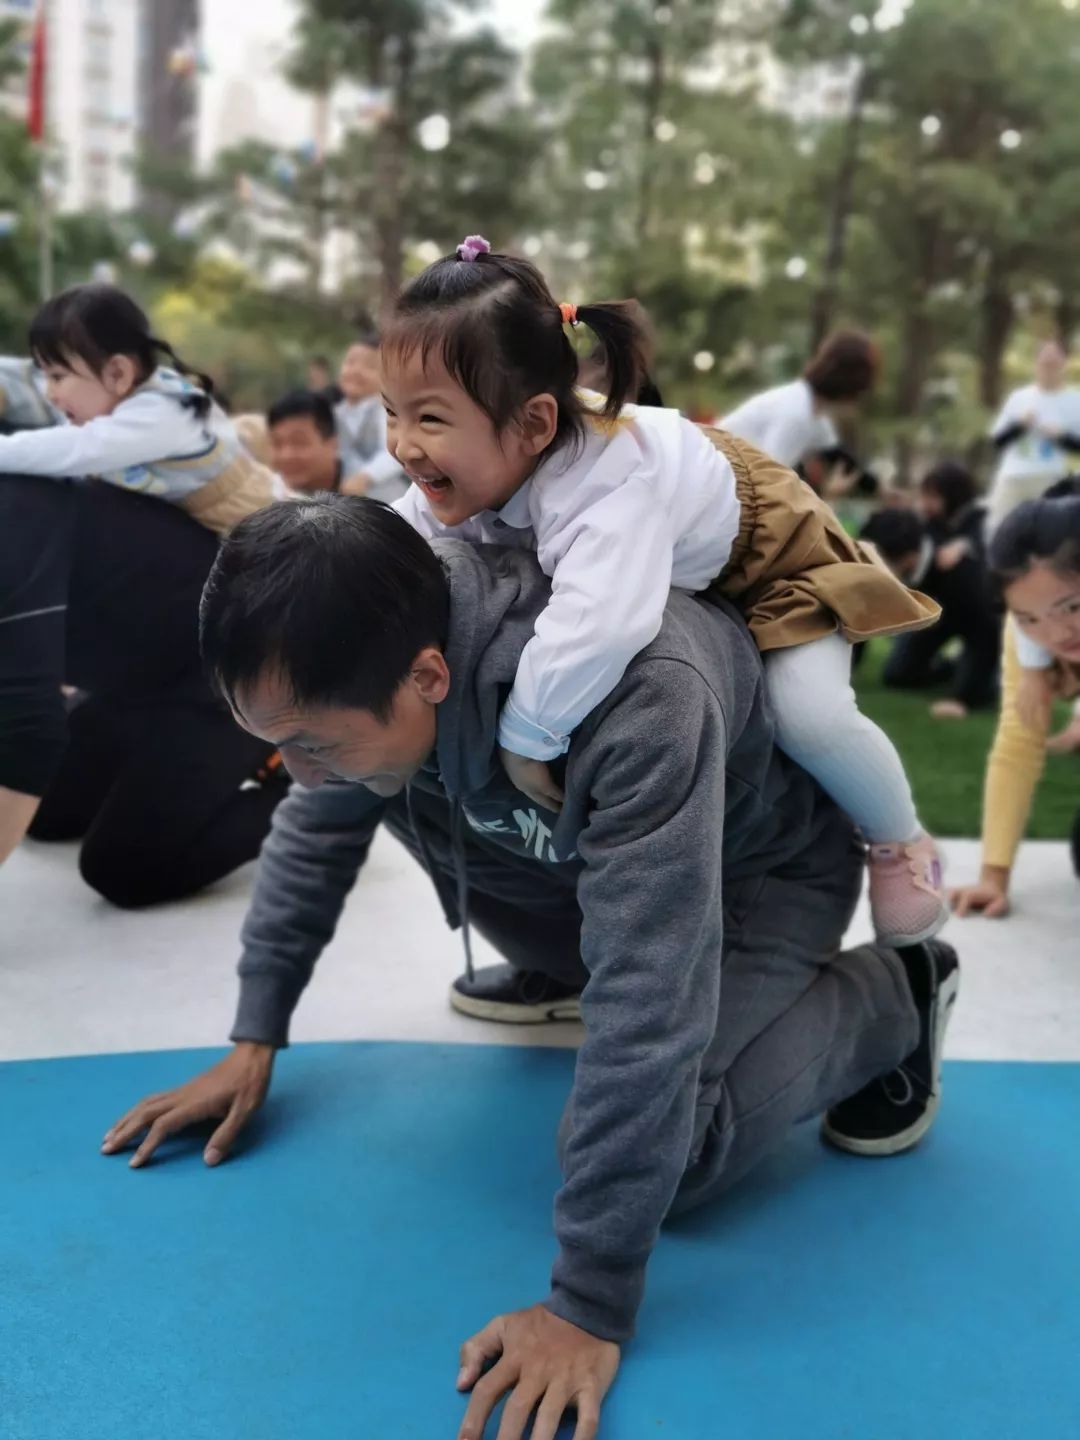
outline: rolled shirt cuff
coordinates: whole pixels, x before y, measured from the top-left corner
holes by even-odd
[[[515,754],[543,762],[554,760],[565,754],[569,747],[569,736],[559,736],[530,720],[516,707],[511,698],[504,707],[499,721],[498,740],[501,747]]]

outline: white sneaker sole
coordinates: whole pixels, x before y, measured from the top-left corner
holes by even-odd
[[[581,1021],[580,1001],[573,997],[532,1006],[523,1004],[493,1001],[467,996],[452,986],[449,993],[451,1008],[468,1017],[505,1024],[530,1025],[568,1021]]]
[[[920,1118],[905,1130],[875,1139],[859,1139],[834,1130],[826,1117],[822,1126],[822,1137],[833,1147],[851,1154],[873,1158],[883,1158],[904,1153],[914,1148],[925,1136],[933,1125],[940,1108],[942,1092],[941,1076],[945,1034],[959,991],[959,967],[940,986],[937,998],[934,1047],[935,1059],[934,1092]]]

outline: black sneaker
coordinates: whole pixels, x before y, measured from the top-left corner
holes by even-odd
[[[896,951],[905,966],[920,1019],[919,1045],[898,1068],[877,1079],[827,1113],[822,1128],[823,1138],[835,1147],[857,1155],[879,1157],[900,1154],[914,1147],[930,1129],[940,1107],[942,1058],[945,1034],[959,988],[959,961],[952,947],[938,940]]]
[[[506,964],[477,969],[472,980],[462,975],[453,984],[450,991],[450,1003],[454,1009],[470,1017],[510,1024],[531,1024],[580,1019],[580,988],[562,983],[540,972],[521,970]]]

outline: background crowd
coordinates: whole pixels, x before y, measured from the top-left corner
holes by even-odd
[[[1080,272],[1070,243],[1080,186],[1080,104],[1070,75],[1080,18],[1070,0],[1035,0],[1020,13],[1004,0],[777,0],[756,4],[548,3],[516,44],[506,37],[505,7],[477,11],[451,0],[373,6],[364,0],[296,0],[280,56],[283,77],[310,102],[310,126],[290,144],[248,136],[203,157],[147,139],[135,156],[137,202],[132,209],[65,203],[53,218],[52,286],[113,279],[146,305],[158,331],[211,376],[248,451],[294,494],[330,490],[394,500],[407,484],[387,448],[378,377],[378,327],[401,284],[470,229],[533,259],[570,299],[633,295],[643,304],[655,336],[653,378],[643,402],[673,404],[698,421],[724,423],[799,471],[904,581],[943,606],[935,628],[866,647],[857,679],[863,708],[896,740],[933,831],[974,835],[982,823],[984,769],[1010,672],[1001,665],[1005,606],[986,546],[1008,512],[1080,467],[1080,391],[1071,359]],[[60,185],[64,159],[54,138],[0,111],[0,353],[22,356],[39,296],[38,200]],[[1056,839],[1073,833],[1080,720],[1060,703],[1047,721],[1053,778],[1035,794],[1026,833]],[[874,339],[848,377],[821,376],[813,360],[829,332]],[[197,103],[200,77],[216,60],[194,46],[167,56],[168,87]],[[0,20],[0,85],[19,87],[29,54],[19,23]],[[582,334],[582,376],[603,389]]]

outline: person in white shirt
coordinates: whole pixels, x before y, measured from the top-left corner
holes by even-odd
[[[1051,341],[1041,346],[1035,361],[1035,382],[1011,392],[991,429],[991,438],[1002,456],[989,494],[987,530],[991,535],[1011,512],[1026,501],[1041,498],[1050,487],[1065,477],[1080,461],[1080,388],[1065,385],[1067,355],[1058,343]],[[1017,692],[1017,711],[1023,723],[1030,729],[1047,728],[1053,700],[1053,655],[1023,632],[1018,631],[1016,649],[1020,668]]]
[[[633,307],[620,303],[560,308],[539,272],[526,261],[495,253],[476,235],[414,280],[400,297],[383,342],[383,394],[388,416],[388,444],[414,484],[396,508],[423,534],[533,548],[552,583],[552,596],[522,657],[498,726],[503,762],[517,787],[543,808],[558,809],[562,795],[549,766],[567,752],[570,734],[618,683],[629,661],[656,638],[670,588],[718,592],[740,602],[765,661],[779,743],[858,821],[871,845],[871,898],[878,935],[889,944],[914,943],[937,932],[947,915],[936,848],[919,823],[901,761],[885,735],[859,713],[850,683],[850,641],[933,624],[939,607],[905,587],[850,540],[828,508],[788,470],[730,436],[704,432],[674,411],[627,405],[644,371],[644,337]],[[608,395],[587,397],[577,388],[578,359],[564,326],[587,324],[605,353]]]
[[[379,337],[372,333],[350,346],[340,368],[339,383],[344,398],[335,406],[339,451],[345,477],[340,487],[343,494],[361,494],[390,503],[407,493],[408,481],[400,465],[387,449],[386,414],[379,394]]]
[[[824,341],[800,378],[751,397],[719,423],[722,429],[754,445],[782,464],[794,468],[816,454],[838,449],[840,442],[835,422],[847,418],[875,385],[881,365],[877,345],[865,334],[848,330],[836,332]]]
[[[31,357],[45,378],[47,399],[66,423],[0,437],[0,473],[69,478],[96,477],[125,490],[149,495],[178,505],[211,530],[222,533],[275,498],[274,477],[247,452],[232,422],[214,401],[212,381],[181,363],[169,344],[153,335],[148,318],[132,298],[113,286],[96,284],[72,287],[46,302],[32,322],[29,339]]]
[[[1035,365],[1035,382],[1011,392],[995,421],[990,435],[1001,456],[989,496],[989,530],[994,531],[1012,510],[1025,500],[1036,499],[1077,465],[1080,452],[1080,388],[1066,385],[1066,354],[1057,342],[1047,342],[1038,353]]]

